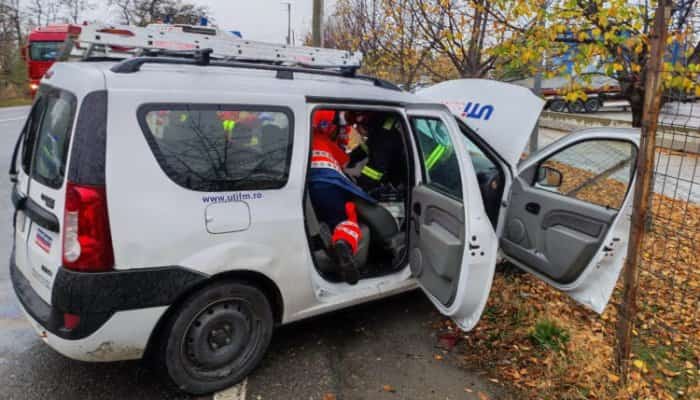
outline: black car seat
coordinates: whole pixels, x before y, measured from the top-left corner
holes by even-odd
[[[406,235],[401,232],[395,219],[387,209],[378,204],[373,204],[358,198],[355,201],[359,222],[367,225],[371,233],[371,244],[373,249],[377,249],[383,252],[394,261],[401,255],[406,245],[405,241]]]

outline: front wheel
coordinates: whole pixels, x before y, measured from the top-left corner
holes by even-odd
[[[241,381],[259,364],[270,342],[273,328],[273,317],[270,303],[264,293],[255,287],[235,282],[217,282],[196,292],[184,301],[172,315],[164,329],[160,354],[161,362],[164,366],[162,370],[167,376],[180,390],[197,395],[205,394],[224,389]]]

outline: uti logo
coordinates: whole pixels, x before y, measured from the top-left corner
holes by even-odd
[[[468,118],[481,119],[488,121],[491,117],[494,110],[494,106],[488,104],[483,106],[479,103],[468,102],[465,106],[463,111],[461,115]]]

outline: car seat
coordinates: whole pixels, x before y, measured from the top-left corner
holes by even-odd
[[[373,204],[361,199],[356,199],[355,201],[359,221],[367,225],[371,233],[371,244],[373,249],[377,249],[390,258],[390,262],[396,261],[401,256],[406,244],[406,235],[400,231],[396,220],[388,210],[379,204]]]

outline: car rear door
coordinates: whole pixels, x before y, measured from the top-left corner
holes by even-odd
[[[67,91],[43,85],[37,102],[40,106],[36,110],[36,115],[32,115],[32,124],[27,133],[23,151],[23,166],[28,168],[28,181],[23,187],[27,194],[19,211],[27,216],[25,222],[17,226],[17,240],[25,243],[26,255],[22,253],[20,246],[16,247],[17,265],[35,290],[44,301],[50,303],[53,279],[62,261],[62,254],[60,222],[65,198],[65,173],[70,141],[77,105],[76,96]]]
[[[16,264],[26,266],[28,227],[26,212],[25,208],[29,182],[29,175],[33,144],[34,135],[44,110],[45,104],[40,93],[36,98],[18,138],[14,149],[9,173],[11,182],[14,183],[11,195],[12,203],[15,209],[13,220],[13,227],[14,231],[12,252]]]
[[[490,289],[494,273],[497,248],[497,238],[484,210],[475,173],[459,129],[447,108],[441,105],[413,105],[406,109],[415,144],[416,183],[411,196],[411,217],[409,227],[409,259],[412,273],[425,293],[442,314],[451,317],[463,330],[469,330],[476,324],[484,308]]]
[[[609,300],[622,268],[626,254],[634,185],[634,171],[637,157],[639,136],[638,131],[626,130],[599,129],[572,134],[552,144],[521,164],[512,186],[500,248],[510,261],[597,312],[602,313]]]

